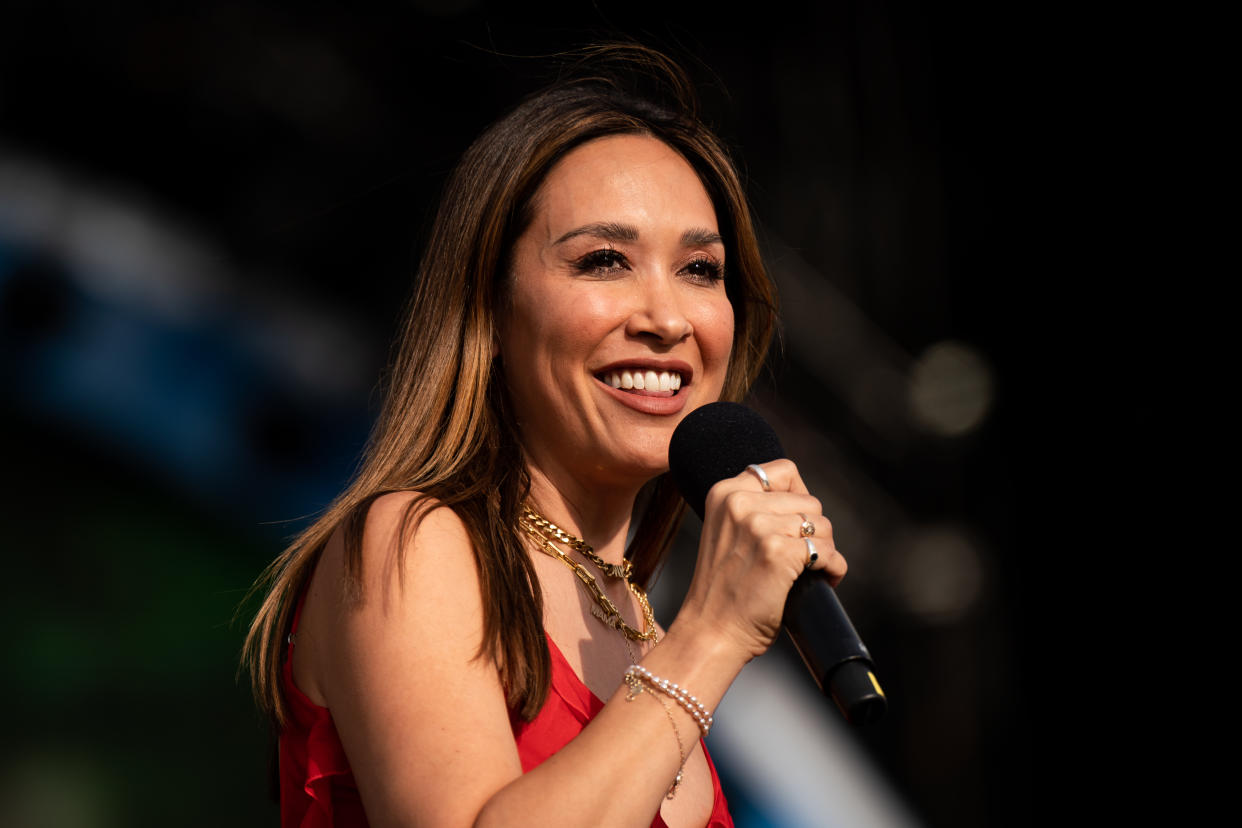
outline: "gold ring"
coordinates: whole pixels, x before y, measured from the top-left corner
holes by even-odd
[[[804,514],[798,513],[802,520],[799,531],[801,537],[809,537],[815,535],[815,526]]]

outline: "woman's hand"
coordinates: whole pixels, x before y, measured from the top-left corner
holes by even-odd
[[[696,569],[679,620],[683,618],[706,630],[714,630],[747,661],[765,652],[779,633],[786,596],[795,579],[807,568],[811,543],[819,558],[809,567],[826,571],[834,587],[844,577],[848,565],[835,546],[830,521],[823,516],[820,502],[809,494],[793,462],[783,459],[761,465],[771,487],[766,492],[759,475],[749,469],[736,476],[719,481],[708,493]],[[804,521],[813,526],[813,534],[804,535]]]

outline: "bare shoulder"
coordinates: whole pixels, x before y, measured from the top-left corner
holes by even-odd
[[[345,534],[339,527],[324,547],[308,589],[294,653],[295,682],[314,702],[332,708],[333,685],[342,663],[355,657],[361,648],[369,649],[382,643],[448,634],[462,646],[477,651],[482,632],[482,605],[473,548],[464,523],[454,511],[416,492],[395,492],[376,498],[367,511],[361,543],[358,577],[360,589],[354,597],[347,589]],[[415,651],[426,654],[430,649],[424,645]]]
[[[361,546],[361,600],[348,600],[340,586],[344,571],[344,543],[340,530],[323,551],[307,600],[306,614],[317,606],[312,671],[316,689],[331,713],[373,825],[398,822],[469,822],[488,796],[521,773],[501,680],[492,659],[480,656],[483,630],[483,604],[472,542],[461,517],[433,500],[419,501],[416,493],[395,493],[378,498],[367,512]],[[300,630],[297,648],[304,646]]]
[[[335,583],[340,602],[337,622],[350,639],[349,646],[357,646],[359,637],[380,636],[389,639],[407,634],[415,638],[454,642],[477,651],[482,629],[482,601],[473,547],[464,523],[455,511],[415,492],[397,492],[378,497],[366,514],[360,553],[360,594],[357,601],[348,600],[340,586],[345,578],[345,545],[342,531],[336,532],[321,562],[327,583]],[[430,649],[424,639],[417,651],[426,652]]]
[[[478,580],[473,547],[465,525],[455,511],[416,492],[395,492],[378,497],[368,509],[362,541],[363,601],[383,596],[387,600],[394,589],[424,591],[428,588],[478,592]],[[340,543],[343,554],[343,538]]]

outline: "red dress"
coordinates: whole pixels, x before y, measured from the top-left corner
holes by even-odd
[[[352,773],[328,709],[313,703],[293,682],[291,644],[283,666],[283,684],[289,710],[288,721],[279,739],[279,754],[282,828],[366,828],[367,822]],[[543,707],[531,723],[514,717],[513,731],[524,773],[531,770],[572,740],[605,705],[582,683],[550,636],[547,640],[551,657],[551,690]],[[733,824],[713,762],[706,756],[713,781],[714,806],[707,828],[732,828]],[[658,812],[651,828],[668,828]],[[292,627],[296,630],[301,608],[299,604]]]

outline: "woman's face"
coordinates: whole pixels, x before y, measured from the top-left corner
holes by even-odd
[[[691,166],[666,144],[649,136],[621,135],[597,139],[572,150],[550,171],[535,198],[532,223],[514,245],[507,307],[501,312],[499,350],[527,453],[546,472],[554,466],[595,483],[639,484],[666,470],[669,439],[676,425],[692,410],[721,396],[733,338],[733,313],[723,282],[724,252],[712,203]]]

